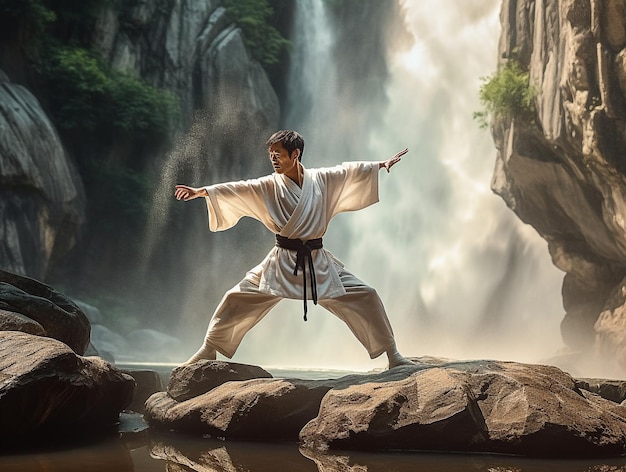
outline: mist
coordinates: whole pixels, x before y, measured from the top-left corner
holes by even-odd
[[[353,273],[377,290],[385,305],[401,352],[406,356],[427,355],[461,359],[485,357],[538,363],[563,349],[559,325],[564,313],[559,292],[563,274],[552,265],[545,241],[519,220],[489,188],[496,151],[489,132],[481,129],[471,115],[480,109],[478,93],[482,78],[496,70],[500,0],[400,2],[399,9],[389,8],[390,2],[374,3],[379,35],[343,26],[324,9],[325,2],[303,1],[297,3],[291,64],[280,127],[300,130],[306,141],[303,164],[310,168],[357,160],[384,160],[407,146],[410,152],[390,172],[380,173],[380,202],[364,210],[335,217],[323,243]],[[158,243],[150,239],[180,211],[194,236],[183,241],[170,266],[181,274],[181,285],[164,287],[166,298],[183,300],[173,316],[179,317],[179,334],[183,337],[180,358],[182,362],[200,346],[212,312],[224,292],[240,280],[248,269],[259,263],[273,243],[273,237],[260,223],[246,219],[225,233],[208,233],[204,202],[174,203],[169,200],[173,183],[205,184],[271,173],[271,168],[258,163],[239,176],[240,169],[184,170],[211,125],[200,114],[165,165],[146,246],[147,256],[158,249]],[[298,300],[284,300],[246,336],[232,361],[274,367],[342,369],[364,371],[386,367],[385,355],[372,361],[345,325],[324,309],[309,304],[309,322],[302,321],[302,303]],[[246,148],[258,151],[258,159],[266,159],[262,141]],[[204,149],[208,168],[216,162],[211,150]]]
[[[282,127],[302,131],[306,141],[303,163],[308,167],[331,165],[350,160],[384,160],[406,146],[410,151],[389,175],[380,174],[380,202],[364,211],[335,217],[324,243],[356,275],[378,290],[389,314],[401,352],[407,356],[431,355],[452,358],[492,358],[536,362],[553,355],[563,348],[558,325],[564,314],[559,293],[563,274],[552,265],[546,243],[533,228],[523,224],[489,188],[496,153],[489,131],[481,130],[471,115],[481,108],[477,97],[482,78],[495,71],[499,33],[499,0],[465,2],[447,1],[402,2],[401,9],[405,31],[392,24],[385,59],[389,74],[384,80],[360,76],[330,53],[337,38],[320,2],[299,2],[294,52],[287,109]],[[301,321],[301,302],[285,300],[246,336],[233,361],[277,366],[316,367],[363,370],[385,367],[385,356],[371,361],[345,325],[319,307],[311,310],[308,323]],[[383,94],[360,96],[352,90],[373,79]]]

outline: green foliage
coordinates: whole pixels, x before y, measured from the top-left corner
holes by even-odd
[[[242,29],[246,46],[254,58],[264,65],[270,65],[278,62],[281,49],[289,46],[290,42],[282,36],[278,30],[269,23],[274,12],[267,0],[224,0],[224,5],[230,15],[238,26]]]
[[[497,114],[510,118],[521,118],[531,121],[535,111],[534,104],[536,92],[529,82],[529,74],[521,68],[516,60],[511,59],[499,70],[491,76],[481,78],[482,82],[479,92],[480,101],[484,108],[483,111],[474,113],[474,118],[478,121],[481,128],[486,128],[488,125],[487,121],[489,117]]]
[[[66,144],[75,154],[86,185],[91,214],[96,215],[93,225],[97,226],[99,231],[115,231],[121,225],[130,231],[145,223],[149,209],[150,195],[154,185],[145,174],[134,170],[128,164],[104,161],[113,143],[125,143],[126,149],[136,149],[138,154],[156,148],[166,140],[173,122],[178,119],[179,107],[177,99],[170,93],[157,88],[129,75],[108,67],[92,53],[82,48],[49,44],[39,69],[42,82],[47,84],[50,108],[56,124],[64,136]]]
[[[67,47],[48,47],[42,63],[39,70],[50,91],[49,98],[57,124],[62,130],[93,131],[105,118],[103,108],[107,91],[109,87],[109,79],[101,64],[86,49]]]
[[[109,97],[111,101],[111,114],[112,124],[119,129],[140,137],[150,138],[155,137],[163,137],[169,130],[173,121],[179,118],[180,109],[178,99],[169,92],[150,85],[140,80],[118,71],[111,71],[111,79],[109,91]]]
[[[50,90],[50,101],[58,126],[63,130],[75,133],[94,132],[105,135],[122,131],[133,135],[136,140],[146,140],[166,134],[172,121],[178,118],[178,104],[176,99],[171,93],[161,90],[133,77],[105,66],[100,60],[87,50],[74,47],[62,47],[50,46],[40,69],[43,77]]]

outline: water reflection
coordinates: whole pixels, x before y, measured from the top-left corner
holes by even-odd
[[[347,451],[324,453],[302,449],[293,444],[277,444],[217,441],[206,439],[201,440],[177,437],[164,437],[151,441],[150,452],[152,457],[165,461],[167,471],[222,472],[266,472],[279,470],[308,472],[412,472],[418,470],[433,472],[568,472],[626,472],[626,458],[560,460],[534,459],[509,456],[473,454],[447,454],[422,452],[406,453],[402,452],[374,453]]]
[[[296,444],[229,442],[164,433],[152,433],[150,438],[140,443],[136,440],[131,442],[115,439],[94,444],[28,453],[12,454],[5,451],[0,455],[0,472],[215,472],[273,472],[277,471],[314,472],[412,472],[417,471],[440,472],[626,472],[626,458],[559,460],[533,459],[509,456],[476,454],[451,454],[420,452],[398,452],[376,453],[345,451],[336,451],[326,454],[302,449]]]
[[[27,451],[21,453],[11,454],[3,450],[0,456],[0,471],[5,472],[99,472],[136,472],[134,460],[128,447],[124,442],[115,440],[86,445],[69,446],[47,450]]]
[[[319,470],[316,465],[300,453],[296,445],[288,444],[237,442],[226,442],[207,439],[193,439],[182,437],[173,437],[169,436],[151,440],[150,451],[151,457],[165,460],[168,466],[167,470],[187,470],[197,472],[247,472],[290,471],[315,472]],[[183,466],[188,469],[176,469],[171,466]]]

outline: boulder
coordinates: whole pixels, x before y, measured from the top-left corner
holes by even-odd
[[[63,342],[80,355],[84,354],[89,344],[91,327],[87,318],[77,305],[68,298],[51,287],[36,280],[0,270],[0,310],[18,313],[32,320],[43,328],[45,335]],[[26,325],[33,327],[32,323]]]
[[[13,311],[0,310],[0,331],[19,331],[36,335],[45,335],[45,330],[41,324],[19,313],[11,312]]]
[[[358,450],[428,450],[486,452],[535,456],[585,456],[622,455],[626,453],[626,407],[580,388],[585,385],[556,367],[500,361],[453,361],[426,357],[414,359],[416,365],[399,367],[378,373],[358,374],[330,380],[273,379],[230,380],[209,390],[186,388],[183,398],[194,397],[178,401],[166,392],[155,393],[146,402],[145,417],[152,427],[218,438],[275,441],[300,441],[303,450],[324,451],[329,449]],[[198,382],[190,374],[181,375],[186,367],[171,375],[178,391],[186,377],[191,383]],[[188,367],[208,375],[207,367],[218,368],[219,361],[206,361]],[[221,370],[229,370],[229,363],[223,363]]]
[[[401,381],[355,385],[346,389],[330,391],[323,400],[318,416],[306,425],[300,433],[300,440],[306,449],[369,449],[446,450],[546,456],[622,455],[626,450],[626,408],[588,392],[581,391],[569,374],[551,366],[495,361],[475,361],[471,362],[456,362],[417,371],[412,367],[401,367],[407,376]]]
[[[179,403],[165,392],[157,393],[148,398],[144,415],[151,426],[160,429],[169,429],[192,434],[209,435],[215,438],[221,438],[245,440],[296,441],[300,430],[317,412],[322,398],[332,387],[335,381],[312,381],[292,379],[263,379],[232,381],[223,384],[206,393]]]
[[[54,339],[11,331],[0,332],[0,415],[2,422],[0,433],[0,443],[5,446],[31,438],[42,438],[62,431],[66,436],[102,433],[109,430],[118,422],[119,414],[130,402],[134,388],[134,380],[100,358],[96,357],[90,358],[80,357],[66,345]]]
[[[122,369],[122,372],[130,376],[134,379],[136,385],[132,400],[125,409],[138,413],[143,413],[145,401],[153,394],[164,390],[160,374],[154,370],[140,369]]]
[[[603,398],[610,400],[616,403],[623,403],[626,399],[626,381],[620,380],[614,380],[591,378],[582,378],[576,379],[576,383],[579,388],[598,395]]]
[[[172,372],[167,388],[167,393],[175,400],[179,402],[193,398],[207,392],[224,383],[231,381],[240,381],[249,380],[257,378],[272,378],[271,374],[260,367],[251,365],[228,362],[206,360],[202,360],[190,365],[182,365],[175,368]]]

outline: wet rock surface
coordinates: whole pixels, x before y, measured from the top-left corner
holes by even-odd
[[[581,388],[582,384],[560,369],[550,366],[497,361],[450,361],[416,357],[416,365],[397,368],[377,373],[352,375],[330,380],[275,379],[267,378],[226,382],[186,400],[176,401],[166,392],[157,393],[147,400],[145,418],[153,428],[209,436],[216,438],[270,441],[300,441],[303,450],[324,451],[330,449],[375,450],[424,450],[490,452],[536,456],[597,456],[626,454],[626,407]],[[200,362],[184,368],[206,376],[209,362]],[[221,361],[211,361],[211,368]]]

